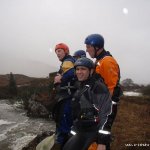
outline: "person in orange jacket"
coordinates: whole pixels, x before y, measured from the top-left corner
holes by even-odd
[[[87,36],[84,43],[86,44],[86,50],[89,54],[91,58],[96,58],[96,62],[95,63],[96,67],[95,70],[103,79],[105,83],[108,88],[111,95],[113,107],[112,108],[112,113],[109,117],[109,121],[111,122],[111,126],[112,125],[116,116],[117,112],[117,104],[119,101],[121,94],[122,96],[122,91],[119,83],[120,81],[120,70],[119,66],[117,62],[114,58],[110,53],[110,52],[105,50],[104,47],[104,39],[102,35],[98,34],[92,34],[88,36]]]

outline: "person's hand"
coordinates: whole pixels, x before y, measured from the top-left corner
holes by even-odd
[[[106,146],[101,144],[98,144],[97,150],[106,150]]]
[[[63,77],[59,74],[57,74],[54,79],[54,84],[59,83],[61,83],[61,78]]]

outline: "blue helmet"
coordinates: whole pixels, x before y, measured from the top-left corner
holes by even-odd
[[[98,34],[92,34],[88,36],[87,36],[84,43],[88,45],[90,45],[94,47],[103,48],[104,46],[104,39],[102,35]]]
[[[83,50],[78,50],[74,53],[73,57],[78,57],[79,58],[86,57],[86,52]]]
[[[75,67],[76,68],[78,66],[82,66],[86,67],[90,69],[94,68],[94,64],[93,61],[88,58],[84,57],[80,58],[75,62],[74,68]]]

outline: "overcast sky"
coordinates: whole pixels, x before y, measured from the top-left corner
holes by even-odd
[[[150,41],[150,0],[0,0],[0,74],[6,74],[11,72],[23,74],[36,77],[44,77],[48,76],[48,73],[58,69],[60,64],[53,49],[57,43],[62,42],[66,43],[70,48],[70,53],[72,54],[79,49],[85,49],[84,39],[85,39],[87,35],[94,33],[99,33],[103,35],[105,39],[105,49],[110,51],[119,63],[121,70],[121,80],[128,78],[132,78],[135,83],[145,84],[150,83]]]

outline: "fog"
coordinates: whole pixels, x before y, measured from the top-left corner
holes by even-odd
[[[46,77],[51,72],[58,70],[60,63],[55,54],[54,48],[57,43],[64,42],[69,46],[71,55],[78,49],[85,49],[84,39],[90,34],[95,33],[102,34],[105,39],[105,49],[110,51],[119,63],[121,70],[121,80],[128,78],[131,78],[135,83],[144,84],[150,83],[150,67],[148,67],[150,64],[149,54],[150,44],[149,40],[150,38],[150,1],[148,0],[75,0],[0,0],[0,21],[1,19],[0,28],[0,74],[6,74],[11,72],[23,74],[36,77]]]

